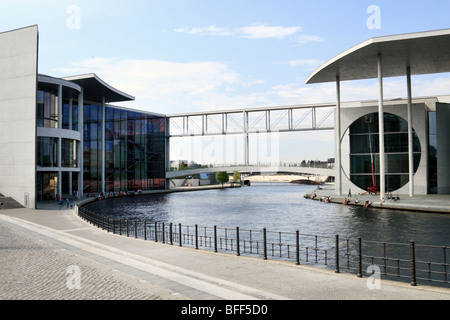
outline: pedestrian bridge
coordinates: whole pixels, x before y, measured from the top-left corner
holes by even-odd
[[[173,179],[179,177],[191,176],[192,175],[204,173],[216,173],[221,171],[225,171],[232,174],[233,172],[237,171],[241,173],[288,173],[309,176],[335,176],[335,172],[334,168],[330,169],[326,168],[302,167],[269,166],[230,166],[226,167],[219,167],[197,168],[171,171],[166,173],[166,179]]]

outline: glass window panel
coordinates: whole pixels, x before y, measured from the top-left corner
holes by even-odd
[[[57,173],[53,173],[37,172],[37,197],[38,201],[55,201],[57,197],[58,184]]]
[[[62,128],[65,129],[71,129],[71,127],[69,124],[69,119],[70,105],[68,101],[64,101],[63,105],[62,106],[62,113],[63,111],[62,118]]]
[[[57,167],[57,140],[56,138],[38,137],[37,140],[37,166],[44,167]]]
[[[58,128],[58,98],[55,93],[42,90],[38,90],[37,95],[37,126],[41,127],[54,128]]]
[[[74,140],[62,139],[62,157],[61,155],[62,163],[62,167],[67,167],[74,168],[78,167],[78,142]]]
[[[78,105],[74,103],[72,106],[72,130],[76,131],[80,130],[78,128]]]

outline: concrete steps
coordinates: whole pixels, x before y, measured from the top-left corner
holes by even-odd
[[[7,209],[15,209],[24,208],[24,206],[23,206],[15,200],[9,197],[6,197],[2,194],[0,194],[0,203],[3,203],[3,205],[0,209],[6,210]]]

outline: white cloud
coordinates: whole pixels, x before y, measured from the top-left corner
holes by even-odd
[[[189,34],[194,35],[202,35],[223,36],[229,36],[233,34],[233,32],[232,31],[225,28],[219,28],[213,25],[208,27],[186,28],[188,27],[182,28],[178,28],[174,30],[176,32]]]
[[[199,111],[208,109],[244,106],[240,103],[248,102],[248,98],[236,92],[253,84],[260,84],[259,80],[248,80],[231,70],[226,63],[209,61],[185,63],[155,60],[122,60],[110,58],[93,58],[73,63],[70,68],[60,68],[55,70],[63,76],[88,73],[95,73],[102,79],[114,87],[136,97],[136,101],[122,104],[127,107],[167,114]]]
[[[244,38],[257,39],[273,38],[274,39],[282,39],[286,37],[291,36],[301,31],[301,27],[297,26],[292,27],[276,26],[269,26],[262,24],[255,24],[250,26],[244,27],[239,29],[239,33],[240,32]]]
[[[252,25],[239,28],[223,28],[214,26],[189,28],[187,27],[174,29],[175,32],[184,33],[192,35],[226,36],[237,36],[250,39],[284,39],[284,38],[296,35],[296,41],[303,44],[312,41],[321,41],[321,38],[317,36],[299,35],[302,29],[300,26],[271,26],[264,24],[252,24]]]

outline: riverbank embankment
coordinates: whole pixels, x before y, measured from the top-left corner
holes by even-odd
[[[394,195],[393,199],[387,199],[383,202],[378,194],[350,194],[336,195],[335,188],[333,187],[319,187],[305,193],[303,197],[317,201],[323,201],[331,203],[336,203],[345,205],[364,206],[368,200],[369,202],[369,208],[383,208],[397,210],[402,210],[419,212],[438,213],[450,214],[450,195],[437,194],[429,195],[415,195],[413,198],[408,195]],[[346,204],[346,198],[349,203]]]

